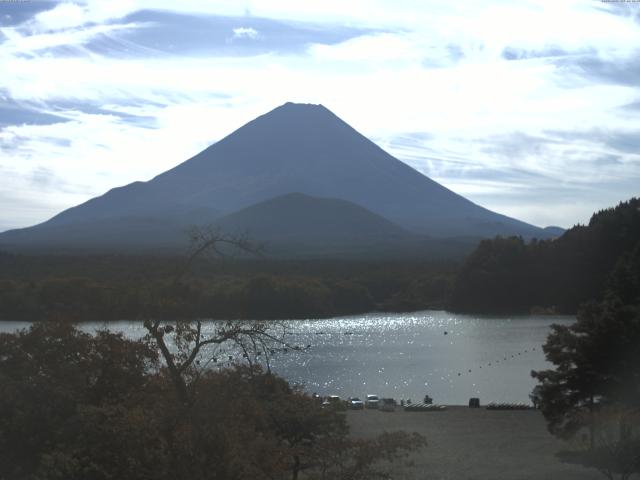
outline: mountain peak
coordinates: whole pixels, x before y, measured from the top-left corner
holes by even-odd
[[[299,109],[321,109],[328,110],[322,104],[304,103],[298,103],[289,101],[280,106],[275,108]]]
[[[281,119],[287,120],[295,122],[316,121],[322,119],[340,122],[340,119],[322,104],[302,103],[286,102],[256,119],[268,119],[272,122]]]

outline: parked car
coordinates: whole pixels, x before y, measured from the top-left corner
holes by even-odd
[[[393,398],[384,398],[380,400],[380,405],[379,409],[382,411],[392,412],[395,411],[397,403]]]
[[[345,405],[343,401],[341,400],[339,396],[335,395],[331,395],[327,397],[326,397],[321,406],[324,408],[333,408],[337,410],[345,409]]]
[[[349,408],[355,410],[365,409],[364,408],[364,402],[357,397],[354,397],[349,399],[348,404]]]
[[[379,405],[379,398],[377,395],[369,394],[368,393],[365,403],[366,408],[375,409],[377,409]]]

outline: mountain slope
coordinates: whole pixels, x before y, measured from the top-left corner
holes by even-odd
[[[325,257],[359,259],[382,258],[444,259],[459,258],[471,252],[480,239],[474,238],[438,239],[412,234],[382,217],[346,200],[313,197],[298,193],[292,193],[264,201],[214,220],[210,224],[228,234],[246,235],[250,242],[261,247],[264,255],[276,258],[310,258]],[[58,225],[46,223],[32,228],[15,230],[4,233],[2,247],[12,250],[61,253],[94,252],[170,253],[183,250],[188,246],[186,232],[191,225],[186,218],[180,222],[157,218],[128,216]]]
[[[178,225],[187,212],[215,210],[224,215],[277,196],[298,192],[311,196],[347,200],[369,210],[410,231],[435,237],[465,236],[488,237],[496,234],[547,237],[548,233],[541,229],[485,209],[452,192],[391,156],[322,106],[287,103],[257,118],[185,162],[147,182],[137,182],[115,189],[61,213],[41,225],[49,227],[92,223],[107,219],[130,217],[159,219]],[[22,236],[39,235],[41,228],[23,230]],[[3,233],[0,243],[4,243],[7,237]]]

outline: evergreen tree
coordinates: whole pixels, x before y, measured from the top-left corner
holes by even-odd
[[[565,452],[561,455],[566,461],[596,468],[612,480],[617,473],[623,479],[629,478],[634,472],[640,472],[640,291],[640,241],[631,252],[621,257],[608,280],[608,287],[603,302],[589,302],[582,307],[574,324],[569,326],[555,325],[543,348],[547,358],[556,368],[531,373],[539,382],[532,395],[535,404],[539,405],[552,433],[564,438],[571,437],[583,429],[589,429],[589,452]]]

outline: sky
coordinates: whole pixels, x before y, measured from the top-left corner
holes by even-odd
[[[640,4],[581,0],[464,1],[350,0],[197,1],[193,0],[92,0],[73,2],[0,0],[0,231],[32,225],[120,185],[150,178],[184,161],[257,116],[288,101],[322,104],[397,158],[450,189],[487,208],[539,226],[555,225],[566,227],[587,222],[593,212],[640,194]]]

